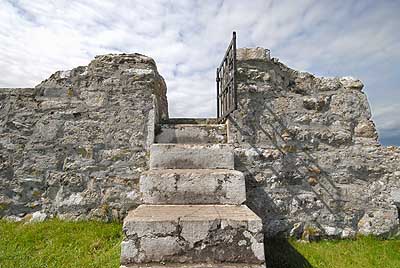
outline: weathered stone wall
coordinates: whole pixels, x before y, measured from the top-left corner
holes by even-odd
[[[239,49],[238,54],[238,86],[239,108],[228,121],[228,141],[235,146],[235,168],[246,174],[247,203],[264,221],[264,229],[267,235],[289,234],[307,239],[325,235],[348,238],[358,233],[367,234],[390,235],[398,230],[398,207],[400,203],[400,149],[396,147],[383,147],[378,144],[376,130],[371,118],[368,102],[360,81],[350,78],[321,78],[291,69],[266,55],[264,49]],[[154,123],[168,117],[166,86],[152,59],[139,54],[98,56],[86,67],[79,67],[67,72],[57,72],[36,87],[23,89],[0,89],[0,217],[28,218],[36,211],[44,212],[33,217],[56,216],[67,218],[96,218],[100,219],[121,218],[131,209],[141,203],[138,186],[139,175],[149,167],[146,147],[154,141]]]
[[[283,233],[305,238],[325,235],[341,237],[349,237],[357,233],[368,234],[389,235],[396,231],[399,223],[396,202],[400,202],[400,149],[395,147],[384,148],[378,144],[375,126],[371,119],[371,114],[366,95],[362,92],[363,84],[358,80],[351,78],[319,78],[307,73],[292,70],[275,59],[271,60],[262,48],[255,49],[239,49],[238,54],[238,88],[239,110],[235,111],[229,122],[228,140],[236,147],[236,169],[245,172],[248,204],[264,221],[265,232],[269,236]]]
[[[47,216],[55,215],[66,218],[97,218],[105,220],[111,218],[121,218],[128,210],[137,206],[139,202],[137,182],[142,171],[147,169],[148,155],[145,148],[154,140],[154,122],[168,116],[165,84],[163,78],[158,74],[155,63],[151,58],[138,54],[111,55],[97,56],[89,65],[64,72],[57,72],[34,88],[18,89],[0,89],[0,216],[26,217],[37,211],[45,212]]]

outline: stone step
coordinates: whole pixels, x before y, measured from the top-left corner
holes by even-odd
[[[193,264],[193,268],[205,263],[214,265],[210,267],[226,267],[221,265],[247,264],[262,265],[264,261],[264,252],[262,226],[261,219],[246,206],[224,205],[141,205],[136,209],[130,212],[124,221],[123,228],[125,237],[121,247],[121,265],[161,263],[169,267],[178,263]]]
[[[219,123],[217,118],[168,118],[170,119],[162,120],[161,123],[164,124],[217,124]]]
[[[234,169],[234,158],[233,151],[230,145],[226,144],[153,144],[150,148],[150,168],[153,169]]]
[[[157,263],[150,263],[146,264],[141,264],[123,265],[119,267],[122,268],[265,268],[265,264],[248,264],[244,263],[232,264],[220,263],[216,264],[202,263],[191,264],[173,263],[169,263],[168,265]]]
[[[222,169],[164,169],[160,170],[150,170],[143,173],[140,179],[140,191],[142,195],[142,201],[146,204],[242,204],[246,199],[245,182],[244,175],[241,171]]]
[[[226,136],[227,136],[225,124],[159,124],[156,129],[157,129],[155,140],[156,143],[177,143],[190,144],[213,143],[226,143]]]

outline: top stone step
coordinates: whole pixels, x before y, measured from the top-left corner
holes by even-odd
[[[164,120],[160,123],[163,124],[193,124],[191,125],[198,124],[218,124],[218,122],[217,118],[170,118],[166,120]]]
[[[218,124],[216,119],[201,119],[179,118],[174,119],[170,119],[161,123],[162,124],[157,125],[156,132],[155,143],[172,143],[189,144],[226,143],[226,139],[227,135],[226,128],[225,124]]]
[[[157,126],[157,132],[155,140],[156,143],[170,143],[191,144],[222,143],[226,143],[226,128],[224,124],[179,124],[174,125],[172,124],[163,124]]]

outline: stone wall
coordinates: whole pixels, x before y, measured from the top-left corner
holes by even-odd
[[[140,201],[137,184],[141,172],[147,169],[148,155],[145,148],[154,140],[154,124],[157,120],[169,117],[166,96],[166,88],[163,78],[158,74],[155,63],[151,58],[138,54],[111,55],[97,56],[88,66],[76,68],[70,71],[57,72],[34,88],[14,89],[0,89],[0,217],[8,217],[17,220],[23,217],[37,216],[42,217],[57,215],[62,218],[96,218],[106,220],[112,218],[122,218],[128,210],[137,206]]]
[[[264,49],[238,49],[238,90],[239,108],[228,121],[229,128],[228,139],[236,148],[236,169],[245,172],[248,204],[264,221],[264,226],[267,236],[286,234],[309,239],[326,235],[340,237],[349,237],[358,233],[365,234],[390,235],[397,231],[399,222],[397,204],[400,200],[400,148],[392,147],[382,147],[377,141],[377,134],[371,115],[366,95],[362,91],[363,85],[361,81],[350,77],[336,78],[319,78],[308,73],[295,71],[274,59],[270,59]]]
[[[284,234],[306,239],[315,239],[322,236],[349,237],[357,233],[387,235],[397,232],[399,224],[398,209],[400,205],[400,149],[396,147],[382,147],[377,141],[377,134],[361,81],[351,78],[319,78],[307,73],[295,71],[269,57],[262,48],[238,50],[238,88],[239,108],[228,121],[228,140],[235,148],[235,168],[246,174],[247,204],[263,219],[265,233],[269,236]],[[128,211],[142,202],[138,192],[138,181],[141,173],[148,168],[148,147],[154,140],[154,126],[159,120],[169,118],[165,84],[152,59],[139,54],[98,56],[86,67],[80,67],[64,72],[57,72],[34,88],[16,89],[0,89],[0,217],[18,220],[22,218],[58,216],[62,218],[77,219],[86,218],[108,220],[112,218],[121,219]]]

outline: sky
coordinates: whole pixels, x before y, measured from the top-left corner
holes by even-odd
[[[271,55],[292,68],[313,73],[318,76],[354,76],[363,81],[380,137],[381,143],[385,145],[400,145],[400,1],[338,0],[281,0],[277,1],[269,0],[132,0],[128,1],[86,0],[0,0],[0,87],[32,87],[58,70],[68,70],[80,65],[87,65],[96,55],[110,53],[140,53],[155,58],[160,74],[165,78],[167,84],[170,117],[215,117],[216,102],[215,68],[219,64],[234,29],[238,36],[238,47],[264,47],[271,50]]]

